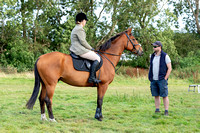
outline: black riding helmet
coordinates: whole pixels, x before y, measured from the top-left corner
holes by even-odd
[[[85,13],[81,12],[82,13],[78,13],[76,16],[76,17],[75,21],[78,22],[76,21],[80,22],[85,19],[87,21],[88,21],[87,17]]]

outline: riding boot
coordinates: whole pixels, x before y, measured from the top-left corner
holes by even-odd
[[[89,83],[96,83],[96,84],[102,81],[97,79],[96,78],[96,69],[98,68],[99,64],[100,63],[96,60],[95,60],[92,65],[90,69],[90,76],[88,80]]]

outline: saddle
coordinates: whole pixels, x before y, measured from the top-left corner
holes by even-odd
[[[93,62],[93,61],[87,59],[81,58],[81,57],[77,55],[72,52],[71,51],[70,55],[72,58],[74,69],[76,69],[78,71],[85,71],[90,72],[90,68]],[[95,70],[98,71],[100,69],[103,63],[103,61],[100,55],[98,54],[96,55],[100,56],[100,63],[97,69]]]

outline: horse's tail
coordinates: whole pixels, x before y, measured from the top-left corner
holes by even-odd
[[[26,105],[27,108],[29,109],[33,109],[33,107],[37,98],[40,88],[40,82],[42,81],[38,72],[37,65],[37,63],[39,59],[38,58],[35,64],[34,72],[35,76],[35,83],[31,98],[29,100]]]

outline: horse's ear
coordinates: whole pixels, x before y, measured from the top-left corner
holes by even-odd
[[[131,34],[132,28],[128,28],[127,31],[128,35]]]

